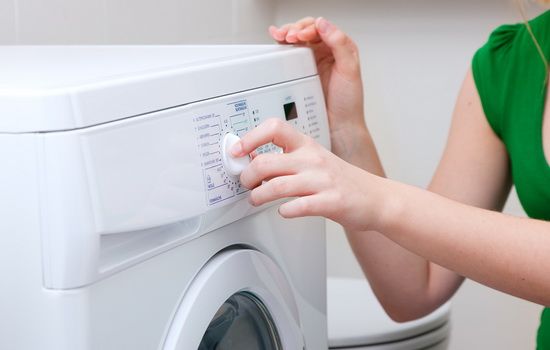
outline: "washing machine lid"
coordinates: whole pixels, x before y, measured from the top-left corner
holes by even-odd
[[[377,300],[365,279],[341,278],[329,278],[327,285],[327,308],[329,343],[329,347],[348,347],[387,343],[407,339],[433,330],[442,326],[449,320],[450,306],[446,304],[431,314],[418,320],[402,323],[396,323],[389,318]]]
[[[316,75],[316,65],[310,49],[276,45],[224,45],[204,46],[8,46],[0,47],[0,133],[16,133],[54,131],[75,129],[148,113],[224,95]]]

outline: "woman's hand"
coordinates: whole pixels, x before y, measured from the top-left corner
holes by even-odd
[[[251,190],[250,201],[252,205],[257,206],[282,198],[299,197],[281,205],[279,211],[282,216],[288,218],[304,216],[323,216],[338,222],[347,228],[363,230],[375,224],[374,219],[379,217],[373,205],[376,201],[374,193],[370,188],[379,188],[374,183],[383,180],[347,163],[318,144],[311,138],[297,131],[287,123],[279,119],[269,119],[245,135],[232,149],[233,156],[238,157],[251,153],[259,146],[272,142],[283,149],[283,154],[268,153],[257,155],[242,173],[240,179],[241,183]],[[381,204],[375,207],[382,208]]]
[[[331,140],[334,153],[346,159],[350,149],[356,149],[353,145],[346,144],[346,142],[352,142],[365,134],[366,129],[363,112],[363,92],[360,69],[358,50],[354,42],[343,32],[324,18],[316,18],[308,17],[293,23],[284,25],[279,28],[272,26],[268,29],[271,35],[278,43],[304,45],[313,49],[325,96],[331,132]]]

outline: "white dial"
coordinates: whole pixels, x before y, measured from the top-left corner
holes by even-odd
[[[236,135],[231,133],[227,133],[224,137],[222,141],[222,161],[225,168],[228,174],[235,177],[238,177],[244,169],[250,163],[250,159],[248,155],[242,157],[236,158],[232,156],[230,151],[232,146],[241,139]]]

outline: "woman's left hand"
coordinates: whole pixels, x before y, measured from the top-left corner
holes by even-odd
[[[383,206],[376,205],[375,190],[378,186],[372,184],[383,179],[345,162],[317,143],[311,138],[295,130],[292,126],[280,119],[269,119],[245,135],[232,149],[233,156],[239,157],[252,153],[256,148],[271,142],[283,149],[283,154],[268,153],[257,155],[242,173],[240,179],[242,184],[251,190],[250,201],[252,205],[257,206],[282,198],[298,197],[281,205],[278,212],[285,218],[305,216],[323,216],[342,224],[345,228],[364,230],[375,225],[375,220],[379,217],[375,209]]]

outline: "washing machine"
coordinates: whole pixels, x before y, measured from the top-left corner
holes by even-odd
[[[327,282],[328,314],[328,329],[330,349],[377,350],[444,350],[448,348],[450,332],[450,304],[448,303],[423,318],[409,322],[399,323],[395,322],[389,318],[376,298],[366,279],[338,277],[329,277]]]
[[[0,253],[0,349],[93,350],[323,349],[327,349],[326,292],[324,219],[315,217],[287,220],[279,217],[276,204],[255,208],[247,202],[248,191],[239,184],[238,173],[247,159],[235,160],[223,153],[230,143],[269,117],[280,118],[330,148],[325,105],[313,55],[307,48],[260,46],[100,46],[0,47]],[[257,152],[281,152],[273,143],[260,147]]]

